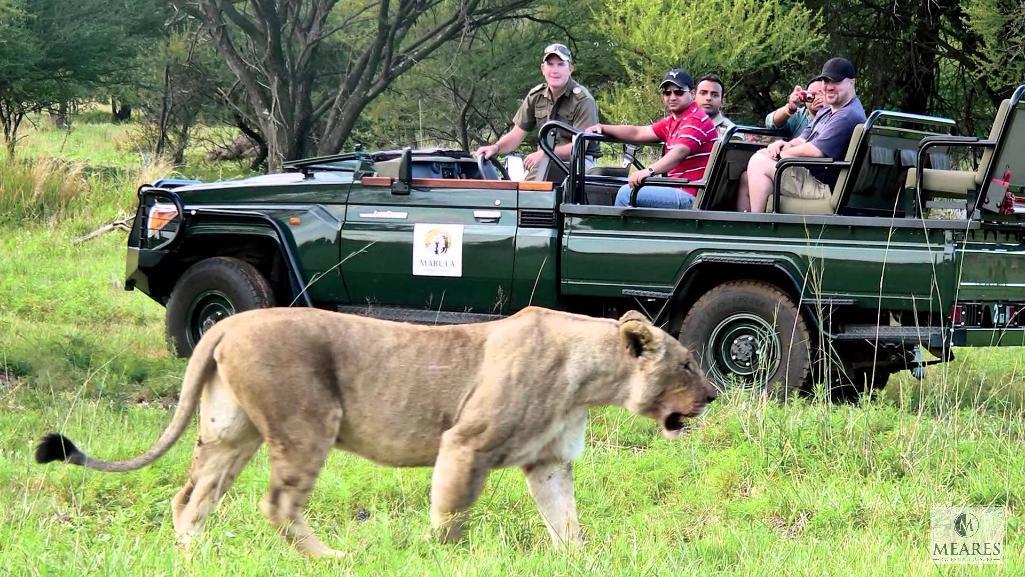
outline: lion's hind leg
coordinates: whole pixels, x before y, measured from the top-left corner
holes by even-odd
[[[342,557],[344,553],[328,547],[314,534],[305,521],[304,510],[318,475],[335,443],[342,415],[341,408],[330,408],[319,414],[306,413],[298,417],[304,423],[277,423],[278,433],[271,431],[267,439],[271,470],[270,489],[261,503],[261,510],[273,526],[302,553],[315,557]],[[316,434],[295,435],[286,432],[301,430]],[[316,423],[315,428],[311,429],[311,423]]]
[[[262,442],[262,437],[228,390],[216,378],[208,385],[203,397],[199,414],[200,423],[198,436],[188,480],[172,501],[173,521],[179,543],[188,546],[194,536],[201,532],[207,518],[236,479]]]

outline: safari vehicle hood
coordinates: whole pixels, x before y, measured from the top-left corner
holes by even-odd
[[[336,195],[347,191],[353,180],[352,172],[323,172],[318,171],[309,173],[287,172],[263,175],[240,179],[205,183],[199,182],[173,188],[185,204],[193,203],[250,202],[286,202],[298,200],[307,200],[306,195],[312,192]]]

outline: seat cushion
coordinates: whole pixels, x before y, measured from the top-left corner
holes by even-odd
[[[966,198],[969,192],[977,188],[975,172],[950,170],[926,169],[920,172],[923,174],[922,188],[924,192],[945,197],[953,196]],[[912,189],[916,188],[919,170],[911,167],[908,171],[905,183],[906,187]]]
[[[830,197],[819,199],[803,199],[785,196],[780,196],[780,213],[791,214],[825,215],[834,214],[835,210]],[[774,200],[771,196],[768,200],[766,211],[771,212],[774,206]]]

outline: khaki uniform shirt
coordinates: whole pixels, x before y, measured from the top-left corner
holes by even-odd
[[[723,137],[726,131],[736,125],[720,111],[716,116],[711,119],[716,128],[719,138]]]
[[[542,125],[551,120],[561,121],[581,129],[597,124],[598,118],[596,102],[587,89],[570,79],[563,94],[554,103],[546,83],[539,84],[530,90],[513,118],[513,123],[527,133],[535,133]],[[551,180],[546,162],[541,162],[531,168],[526,176],[527,180]],[[556,146],[571,142],[571,136],[563,131],[556,131]],[[591,142],[588,146],[587,155],[596,157],[601,155],[600,148],[597,142]]]

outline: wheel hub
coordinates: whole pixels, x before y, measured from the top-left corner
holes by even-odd
[[[186,336],[189,342],[189,346],[194,348],[204,334],[218,322],[236,313],[235,306],[223,291],[209,290],[198,295],[191,304],[187,316]]]
[[[734,362],[750,366],[754,358],[756,345],[753,335],[742,335],[735,339],[730,346],[730,354]]]
[[[770,376],[774,375],[781,362],[781,350],[780,341],[773,323],[755,314],[746,312],[733,314],[719,322],[711,332],[708,345],[712,360],[710,375],[718,382],[725,384],[731,381],[739,381],[745,384],[763,385]]]

